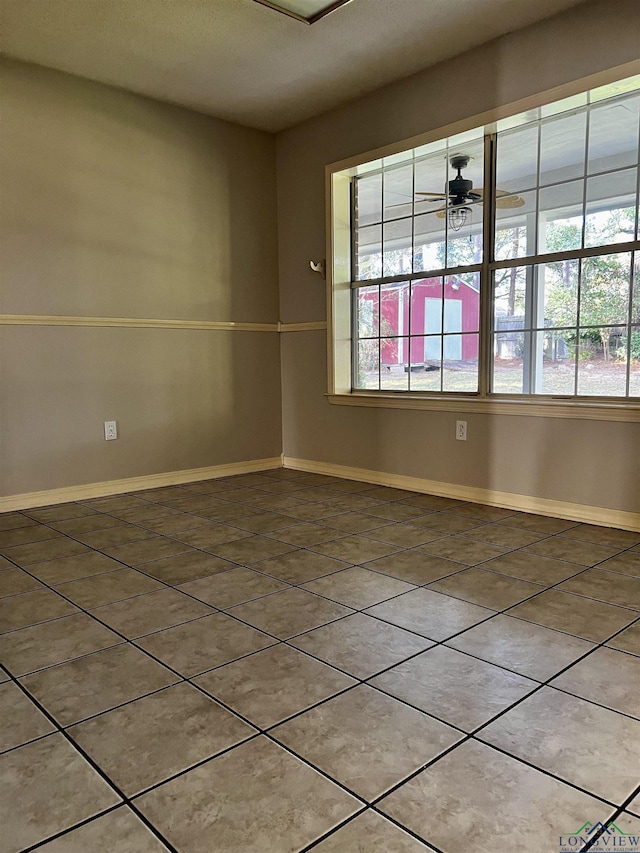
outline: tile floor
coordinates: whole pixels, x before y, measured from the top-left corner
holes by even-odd
[[[287,470],[276,470],[0,515],[0,852],[37,849],[47,853],[285,853],[313,849],[321,853],[493,853],[504,850],[534,853],[640,847],[640,743],[640,534]],[[599,841],[589,825],[613,820],[614,826]]]

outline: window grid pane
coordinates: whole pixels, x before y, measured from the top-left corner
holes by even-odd
[[[640,252],[609,252],[592,256],[584,250],[638,241],[640,95],[637,91],[610,99],[573,104],[569,112],[551,109],[539,111],[543,118],[501,131],[496,135],[496,185],[494,192],[495,239],[492,264],[483,255],[483,202],[491,188],[483,187],[483,148],[490,140],[470,133],[463,139],[438,143],[378,161],[379,168],[354,178],[353,211],[354,280],[363,284],[353,289],[354,388],[396,391],[477,393],[479,385],[480,315],[480,280],[491,280],[492,303],[487,387],[490,393],[598,397],[640,396]],[[464,196],[465,216],[455,210],[451,180],[466,179],[476,196]],[[543,264],[541,256],[563,252],[570,256]]]

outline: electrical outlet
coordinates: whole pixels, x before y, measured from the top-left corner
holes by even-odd
[[[456,440],[467,441],[467,421],[456,421]]]
[[[104,435],[106,441],[118,439],[117,426],[116,421],[108,421],[104,423]]]

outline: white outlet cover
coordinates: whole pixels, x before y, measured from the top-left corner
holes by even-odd
[[[115,440],[118,438],[117,429],[117,425],[116,421],[108,421],[104,423],[104,434],[105,440]]]

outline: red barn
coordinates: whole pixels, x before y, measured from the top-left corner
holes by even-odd
[[[455,276],[447,276],[444,285],[442,278],[433,278],[414,281],[411,287],[411,298],[409,298],[409,284],[405,282],[394,285],[383,285],[380,290],[382,295],[379,316],[377,311],[379,298],[377,289],[361,294],[361,312],[363,299],[371,302],[373,316],[380,318],[380,334],[383,339],[381,361],[384,365],[403,364],[423,364],[430,361],[441,362],[441,340],[438,336],[444,332],[442,357],[444,361],[472,361],[478,358],[478,334],[461,334],[465,332],[477,333],[479,326],[479,289]],[[409,334],[411,336],[409,359]]]

